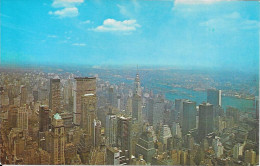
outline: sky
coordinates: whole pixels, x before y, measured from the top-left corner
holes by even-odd
[[[108,65],[162,65],[184,68],[201,67],[217,69],[225,69],[258,71],[259,65],[259,16],[260,4],[256,1],[190,0],[49,0],[1,0],[1,20],[1,58],[0,65],[12,65],[31,64],[40,65],[44,64],[59,65],[93,65],[97,66]]]

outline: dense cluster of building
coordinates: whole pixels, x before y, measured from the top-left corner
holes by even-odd
[[[2,72],[0,76],[0,160],[2,164],[41,164],[76,165],[80,164],[101,165],[210,165],[255,165],[259,163],[259,131],[258,126],[259,120],[258,107],[259,99],[255,99],[255,112],[251,113],[243,112],[236,108],[230,107],[225,110],[221,107],[221,90],[211,89],[207,90],[207,102],[197,103],[188,99],[177,99],[173,102],[166,100],[163,94],[153,94],[152,90],[141,87],[139,75],[137,72],[134,82],[134,86],[129,86],[124,83],[111,84],[97,77],[77,77],[72,74],[59,75],[52,73],[42,73],[28,72],[8,73]]]

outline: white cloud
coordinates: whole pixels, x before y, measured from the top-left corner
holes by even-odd
[[[57,8],[64,7],[68,8],[71,7],[75,7],[75,6],[80,4],[84,2],[84,0],[54,0],[52,4],[53,7]]]
[[[49,11],[50,16],[51,15],[54,15],[58,16],[62,18],[63,17],[74,17],[78,16],[78,8],[75,6],[79,5],[85,1],[83,0],[54,0],[52,4],[52,7],[57,8],[64,8],[59,10],[53,11]]]
[[[71,45],[75,46],[79,46],[83,47],[87,45],[84,43],[74,43]]]
[[[105,21],[104,19],[103,25],[99,26],[94,29],[96,31],[102,32],[115,31],[135,31],[136,29],[137,28],[141,26],[135,22],[137,21],[135,20],[129,20],[119,21],[112,19],[106,19]]]
[[[58,10],[54,12],[50,11],[49,14],[51,15],[55,15],[61,17],[74,17],[78,15],[78,9],[76,7],[72,7],[70,8],[66,8],[59,10]]]
[[[81,24],[88,24],[92,22],[89,20],[84,20],[86,21],[82,21]]]
[[[231,1],[229,0],[175,0],[174,3],[177,4],[211,4],[216,2],[225,1]]]

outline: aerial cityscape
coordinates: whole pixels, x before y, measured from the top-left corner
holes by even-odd
[[[121,0],[108,1],[102,0],[82,0],[20,1],[1,0],[1,26],[0,85],[0,165],[210,165],[259,165],[259,12],[260,2],[254,1],[202,0],[165,0],[161,1],[131,0],[127,1]]]

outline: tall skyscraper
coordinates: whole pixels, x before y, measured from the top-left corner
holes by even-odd
[[[209,89],[207,91],[207,102],[214,105],[215,107],[220,106],[221,106],[221,90]]]
[[[134,94],[138,94],[136,95],[141,96],[142,94],[142,92],[140,82],[139,73],[137,72],[134,84]]]
[[[183,121],[183,102],[188,100],[186,99],[175,99],[175,108],[176,114],[174,114],[178,116],[178,117],[174,119],[178,119],[178,123],[179,121],[181,124],[179,125],[183,125],[182,124],[181,122]]]
[[[122,117],[118,117],[117,126],[117,146],[123,151],[128,151],[129,154],[131,150],[131,118],[129,118],[121,116]],[[131,154],[126,155],[128,156]]]
[[[93,141],[93,146],[98,147],[101,145],[101,122],[100,120],[96,120],[95,118],[94,122],[94,126]]]
[[[144,132],[143,132],[138,140],[138,143],[136,144],[135,155],[137,158],[140,154],[143,155],[144,160],[147,162],[151,163],[153,155],[157,152],[156,151],[154,147],[153,137],[151,132],[146,131]]]
[[[82,106],[81,113],[81,127],[85,132],[90,139],[91,141],[91,145],[94,145],[95,139],[95,127],[94,122],[97,117],[96,116],[96,108],[97,100],[96,95],[92,93],[88,93],[88,94],[83,95],[81,101]]]
[[[51,126],[51,134],[50,132],[51,140],[50,144],[51,148],[51,160],[52,164],[59,165],[64,165],[65,163],[64,151],[65,145],[65,137],[63,121],[61,117],[57,112],[53,117],[52,123]]]
[[[109,114],[111,113],[107,114],[106,119],[105,131],[105,135],[107,139],[107,144],[110,146],[112,146],[116,144],[117,130],[117,116],[114,114]]]
[[[60,79],[50,79],[50,88],[49,103],[49,107],[52,111],[53,109],[53,113],[60,113],[61,111],[61,94],[60,83]]]
[[[49,131],[49,128],[51,123],[50,119],[49,115],[50,117],[50,112],[49,108],[45,105],[41,105],[39,108],[39,132],[42,132]]]
[[[196,116],[197,112],[196,107],[196,102],[188,101],[184,101],[183,104],[183,115],[182,128],[182,132],[184,135],[188,133],[189,131],[190,130],[196,128]]]
[[[17,120],[18,112],[18,108],[14,106],[11,106],[8,111],[8,124],[9,128],[13,128],[17,127]]]
[[[164,100],[162,96],[160,95],[158,95],[154,98],[150,98],[149,97],[147,106],[148,108],[148,121],[150,124],[151,125],[155,127],[161,122],[163,122],[163,116],[165,108]]]
[[[27,90],[26,86],[22,85],[20,88],[20,92],[21,96],[20,101],[20,106],[24,106],[22,105],[26,104],[28,93],[27,95]]]
[[[141,89],[139,75],[137,72],[134,84],[134,92],[132,102],[132,115],[133,119],[137,120],[140,124],[142,121],[142,104]]]
[[[20,107],[18,110],[17,125],[17,127],[22,129],[23,130],[28,130],[28,115],[27,108],[25,107]]]
[[[81,128],[85,129],[88,132],[86,133],[90,133],[91,131],[91,123],[93,123],[96,118],[96,109],[97,99],[95,94],[89,93],[91,94],[86,94],[82,96],[81,102],[82,104],[82,108],[81,117],[82,115],[81,122]]]
[[[160,132],[159,141],[163,144],[164,148],[165,150],[167,146],[167,139],[172,137],[171,131],[168,125],[163,125],[162,127],[161,125]]]
[[[203,103],[199,105],[199,136],[201,140],[208,134],[212,132],[213,132],[213,105],[209,103]]]
[[[81,108],[82,104],[81,103],[82,96],[86,94],[96,94],[96,78],[94,77],[78,77],[74,79],[76,80],[76,82],[74,92],[73,112],[73,121],[75,125],[80,125],[81,121],[81,116],[82,118],[81,112],[82,114]]]
[[[141,96],[140,96],[136,94],[133,95],[132,104],[132,110],[133,108],[132,112],[132,115],[133,119],[139,122],[142,122],[142,101]]]
[[[179,123],[173,122],[172,127],[172,136],[174,136],[178,138],[181,138],[182,136],[181,128],[180,127]]]

